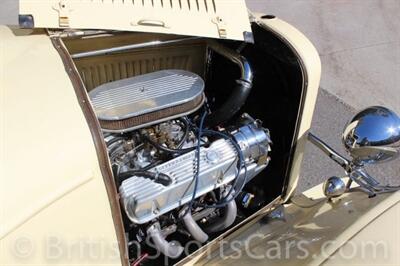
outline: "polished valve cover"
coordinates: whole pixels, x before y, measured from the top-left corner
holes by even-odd
[[[154,181],[140,176],[133,176],[123,181],[119,189],[123,207],[131,221],[140,224],[147,222],[190,201],[192,197],[194,187],[195,157],[195,150],[153,168],[149,171],[167,174],[173,179],[172,184],[165,186]],[[197,189],[196,198],[232,181],[235,177],[237,172],[237,152],[229,140],[220,139],[215,141],[208,147],[202,147],[200,153],[200,168],[199,181]],[[247,174],[249,180],[267,166],[254,163],[247,164]],[[245,173],[242,171],[239,178]]]
[[[173,180],[172,184],[166,186],[140,176],[134,176],[122,182],[119,190],[123,205],[129,218],[134,222],[139,224],[147,222],[162,214],[172,210],[190,201],[193,192],[194,184],[193,180],[195,169],[195,150],[153,168],[151,172],[159,172],[169,175]],[[216,188],[233,180],[236,173],[236,163],[237,157],[235,149],[229,141],[221,139],[213,142],[211,146],[207,148],[201,148],[200,157],[200,169],[199,180],[196,197],[200,196],[215,189]]]

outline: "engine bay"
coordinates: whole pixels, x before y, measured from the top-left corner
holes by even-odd
[[[169,235],[179,232],[200,243],[205,243],[209,238],[208,234],[223,231],[235,222],[238,210],[236,199],[241,195],[243,207],[248,206],[254,195],[243,192],[244,186],[267,166],[270,160],[271,142],[268,129],[262,128],[262,122],[254,119],[247,113],[243,113],[235,123],[224,128],[214,129],[205,126],[210,120],[205,119],[214,113],[205,105],[204,82],[201,77],[188,71],[168,69],[104,84],[90,91],[89,95],[103,130],[123,209],[135,240],[150,239],[157,251],[170,258],[179,258],[185,249],[176,242],[165,240]]]
[[[78,54],[86,49],[111,47],[118,43],[140,42],[154,36],[138,34],[107,37],[80,39],[64,40],[80,74],[99,122],[111,165],[121,209],[129,260],[133,264],[154,265],[175,263],[236,225],[267,204],[281,193],[289,164],[301,93],[301,72],[296,57],[274,36],[254,25],[256,44],[228,43],[205,39],[185,41],[169,45],[108,53],[94,57],[74,57],[73,53]],[[264,88],[268,88],[268,97],[273,101],[266,101]],[[198,243],[186,251],[186,243]],[[156,35],[161,40],[166,36]]]
[[[223,230],[234,224],[237,214],[236,198],[240,195],[244,198],[242,202],[245,207],[251,202],[252,195],[241,195],[243,186],[268,165],[269,160],[268,153],[270,146],[268,131],[260,127],[259,122],[254,120],[250,117],[244,116],[243,125],[231,132],[214,131],[197,127],[191,118],[185,117],[168,121],[136,131],[122,134],[106,134],[106,139],[119,189],[122,207],[126,215],[128,224],[133,227],[136,239],[146,236],[150,237],[158,251],[171,258],[178,258],[182,253],[184,248],[165,240],[168,235],[180,231],[203,244],[208,238],[207,232],[215,233]]]

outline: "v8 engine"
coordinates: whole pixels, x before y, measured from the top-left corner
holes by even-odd
[[[206,242],[210,234],[224,230],[234,223],[237,215],[237,197],[242,194],[243,187],[268,165],[271,141],[268,130],[262,127],[261,122],[244,113],[224,128],[212,126],[210,121],[214,120],[213,114],[208,107],[204,90],[204,82],[201,77],[191,72],[180,70],[164,70],[104,84],[89,92],[90,98],[103,130],[119,193],[128,231],[135,240],[141,241],[149,236],[155,248],[168,257],[175,258],[179,257],[183,251],[183,247],[167,240],[167,236],[181,232],[202,243]],[[242,203],[247,204],[251,197],[246,195]],[[252,86],[241,79],[241,86]]]

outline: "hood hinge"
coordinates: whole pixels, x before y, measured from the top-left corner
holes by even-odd
[[[225,22],[221,17],[218,16],[214,18],[213,17],[212,21],[215,25],[216,24],[220,38],[227,38],[227,26]]]
[[[69,13],[73,10],[69,7],[69,3],[67,1],[63,0],[60,1],[52,7],[54,10],[58,12],[59,20],[59,27],[64,28],[68,28],[69,26]]]

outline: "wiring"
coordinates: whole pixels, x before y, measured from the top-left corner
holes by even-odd
[[[196,171],[194,177],[195,184],[191,201],[189,203],[189,208],[186,209],[188,211],[193,207],[194,203],[195,196],[197,191],[198,181],[200,170],[200,141],[202,136],[204,135],[221,137],[230,141],[236,150],[238,155],[238,161],[237,165],[238,169],[236,174],[234,183],[231,187],[226,196],[222,198],[219,202],[210,205],[198,203],[196,203],[196,206],[207,208],[218,208],[225,207],[228,203],[236,198],[240,194],[244,187],[247,182],[247,168],[244,159],[243,153],[240,147],[233,138],[229,135],[221,132],[208,129],[203,129],[204,122],[207,112],[204,112],[201,118],[199,127],[194,129],[197,130],[198,138],[199,142],[196,148]],[[242,172],[242,169],[244,169],[244,176],[243,180],[238,187],[240,173]],[[191,127],[196,127],[193,123]]]
[[[198,181],[200,172],[200,155],[201,141],[203,126],[205,119],[207,115],[207,112],[205,111],[202,116],[200,122],[198,130],[198,138],[196,148],[196,157],[195,155],[196,161],[196,166],[194,176],[194,187],[192,197],[188,205],[189,206],[186,211],[184,216],[192,209],[196,194],[198,185]]]
[[[187,117],[183,117],[183,118],[179,120],[182,121],[184,125],[185,131],[185,132],[182,138],[177,145],[178,150],[179,149],[182,148],[182,147],[185,143],[189,135],[190,131],[190,127],[189,122]]]
[[[158,149],[168,153],[177,154],[183,154],[192,151],[196,149],[196,147],[187,148],[183,149],[172,149],[161,145],[151,140],[148,136],[144,135],[144,139],[153,146]]]
[[[235,182],[231,187],[228,193],[218,202],[214,204],[209,205],[205,204],[198,204],[199,207],[208,208],[218,208],[225,207],[228,203],[236,198],[240,193],[243,189],[247,181],[247,168],[244,159],[243,153],[241,149],[237,143],[232,139],[232,137],[227,134],[218,131],[210,130],[204,130],[203,132],[204,134],[215,135],[219,136],[230,141],[237,151],[238,155],[238,169],[235,178]],[[239,176],[243,168],[244,170],[244,176],[243,181],[238,189]],[[235,190],[235,192],[232,196],[232,194]]]

